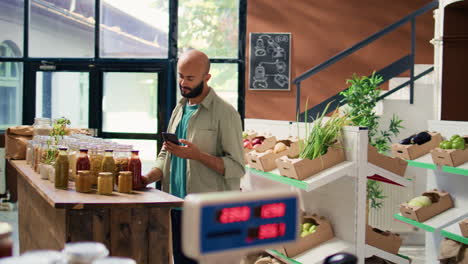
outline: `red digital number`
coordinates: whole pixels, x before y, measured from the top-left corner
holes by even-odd
[[[258,239],[268,239],[277,237],[282,236],[284,236],[286,227],[284,223],[275,223],[273,224],[267,224],[259,226],[258,231]]]
[[[229,223],[246,221],[250,219],[250,207],[246,206],[240,206],[242,207],[238,207],[226,208],[222,209],[218,218],[219,223]]]
[[[260,213],[261,218],[272,218],[283,217],[285,214],[286,209],[286,205],[283,203],[275,203],[271,204],[268,204],[261,206],[261,215]]]

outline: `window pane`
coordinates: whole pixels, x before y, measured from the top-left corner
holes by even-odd
[[[121,0],[101,0],[100,57],[107,57],[146,58],[167,58],[168,48],[168,33],[169,24],[168,0],[141,0],[137,1]]]
[[[239,0],[221,0],[217,1],[207,0],[179,0],[178,29],[178,44],[182,51],[188,48],[196,48],[206,53],[211,58],[238,58],[238,20]]]
[[[24,4],[23,0],[0,0],[0,57],[22,57],[23,52],[24,10]],[[6,47],[10,47],[7,50]]]
[[[89,73],[85,72],[37,72],[36,77],[36,117],[45,117],[56,118],[65,117],[71,120],[71,127],[81,127],[86,128],[90,125],[88,124],[89,102]]]
[[[151,170],[155,166],[155,162],[157,155],[157,140],[138,140],[116,139],[111,139],[111,141],[114,141],[120,144],[133,145],[133,150],[139,150],[139,156],[142,163],[142,173],[145,174]]]
[[[157,120],[158,82],[158,77],[157,73],[114,73],[106,72],[104,76],[103,116],[103,131],[108,132],[147,133],[156,133],[158,128]]]
[[[19,125],[22,123],[22,107],[23,89],[21,79],[19,76],[22,76],[22,63],[10,62],[0,62],[0,130],[6,129],[7,127]],[[15,75],[12,73],[15,72]]]
[[[79,1],[44,0],[40,1],[30,1],[29,49],[29,53],[31,57],[94,57],[94,35],[95,17],[94,12],[95,4],[95,0]]]
[[[212,63],[210,68],[211,78],[209,82],[210,87],[212,87],[220,97],[231,104],[237,111],[238,101],[238,64]]]

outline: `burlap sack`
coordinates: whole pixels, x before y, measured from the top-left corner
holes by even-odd
[[[15,127],[11,127],[6,130],[5,141],[5,155],[6,159],[11,159],[18,160],[25,159],[26,155],[26,149],[27,141],[32,139],[33,135],[33,126],[17,126]]]

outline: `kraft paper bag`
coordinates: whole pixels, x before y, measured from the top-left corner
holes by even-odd
[[[26,149],[27,141],[32,139],[33,135],[33,126],[17,126],[15,127],[11,127],[7,129],[5,139],[5,155],[6,159],[10,159],[19,160],[25,159],[26,153]]]

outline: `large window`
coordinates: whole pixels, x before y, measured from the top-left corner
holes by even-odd
[[[97,129],[99,136],[133,144],[140,149],[142,160],[153,160],[162,141],[160,134],[165,128],[176,102],[178,91],[175,69],[178,56],[189,48],[199,49],[210,57],[212,78],[208,84],[224,99],[238,109],[239,93],[243,91],[243,61],[243,54],[245,31],[246,0],[140,0],[136,1],[122,0],[0,0],[0,131],[11,125],[32,124],[35,117],[47,117],[56,118],[64,116],[70,119],[73,127],[88,127]],[[243,104],[239,110],[243,115]]]

